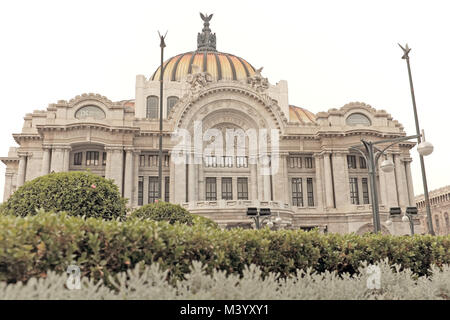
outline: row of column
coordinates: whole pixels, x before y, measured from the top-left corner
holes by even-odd
[[[350,206],[349,185],[349,173],[346,160],[347,153],[324,153],[315,156],[315,195],[317,207],[334,208],[344,208]],[[140,151],[131,147],[115,146],[108,146],[104,148],[107,154],[105,177],[114,180],[123,196],[129,199],[130,204],[137,205],[139,158]],[[278,158],[278,170],[272,172],[272,183],[270,175],[261,175],[263,167],[260,162],[256,163],[249,162],[250,173],[248,186],[249,199],[267,201],[271,200],[272,195],[274,200],[289,203],[290,199],[288,172],[288,153],[279,153]],[[205,180],[203,162],[197,163],[193,160],[196,155],[190,154],[188,164],[170,162],[170,193],[171,201],[178,203],[189,201],[200,201],[205,199]],[[409,159],[402,160],[399,154],[387,156],[394,160],[395,170],[389,174],[379,170],[379,192],[381,203],[389,207],[414,205],[414,197]],[[41,171],[41,176],[53,172],[69,171],[70,157],[70,146],[44,146]],[[18,152],[19,164],[17,176],[17,188],[25,183],[27,163],[30,153]]]
[[[316,156],[316,180],[318,193],[322,190],[323,203],[325,208],[345,208],[350,206],[349,173],[348,167],[346,159],[347,153],[334,153],[326,152]],[[379,178],[377,183],[380,202],[388,207],[405,206],[410,206],[414,204],[414,197],[409,159],[401,159],[400,154],[392,154],[387,156],[395,163],[395,171],[388,173],[383,172],[378,166],[377,170]],[[323,181],[323,186],[319,184]],[[323,175],[321,171],[323,167]]]
[[[170,179],[171,197],[175,203],[181,203],[189,201],[204,201],[206,193],[206,178],[204,172],[203,161],[194,161],[196,157],[202,157],[194,154],[190,154],[187,159],[189,159],[188,163],[176,163],[171,160],[170,167]],[[278,162],[278,170],[272,174],[272,183],[270,174],[263,175],[263,167],[259,161],[252,162],[249,158],[249,165],[250,173],[248,183],[249,200],[271,201],[272,196],[274,200],[281,200],[288,204],[289,200],[287,173],[287,154],[280,154]]]

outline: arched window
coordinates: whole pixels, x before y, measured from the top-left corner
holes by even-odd
[[[371,124],[371,122],[369,118],[363,114],[361,113],[354,113],[349,116],[348,116],[346,120],[346,124],[351,126],[358,125],[370,126]]]
[[[178,102],[179,98],[175,96],[171,96],[167,98],[167,116],[168,116],[170,112],[174,105]]]
[[[106,118],[105,112],[100,108],[96,106],[92,105],[88,105],[81,108],[77,110],[75,114],[75,118],[79,119],[83,119],[92,118],[98,120]]]
[[[157,119],[158,117],[159,112],[158,111],[159,107],[158,98],[157,96],[148,96],[147,99],[146,114],[146,118],[148,118]]]
[[[440,220],[438,216],[436,215],[435,217],[435,221],[436,231],[439,232],[440,228]]]

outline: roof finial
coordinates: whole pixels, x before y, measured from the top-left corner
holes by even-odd
[[[204,14],[200,13],[201,18],[204,22],[204,26],[202,30],[202,33],[198,33],[197,42],[197,47],[198,45],[197,51],[202,51],[200,50],[209,51],[216,51],[216,38],[215,33],[211,33],[211,29],[209,27],[209,21],[213,18],[213,14],[207,15],[209,14]]]

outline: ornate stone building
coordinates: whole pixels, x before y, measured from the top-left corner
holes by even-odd
[[[238,56],[216,50],[216,38],[209,28],[210,16],[203,16],[205,26],[197,38],[198,50],[179,54],[165,61],[163,71],[164,84],[163,105],[163,168],[162,199],[183,205],[193,212],[208,216],[224,226],[250,221],[246,216],[246,207],[269,207],[275,216],[280,216],[282,227],[303,228],[318,227],[327,232],[363,232],[372,230],[371,198],[366,163],[360,155],[349,151],[349,146],[360,143],[361,138],[373,140],[406,136],[403,126],[388,113],[359,102],[349,103],[340,108],[314,114],[303,108],[290,104],[288,97],[288,83],[283,80],[273,84],[261,75],[262,68],[256,70],[248,61]],[[38,110],[25,115],[22,133],[12,134],[19,147],[10,149],[8,156],[0,159],[6,164],[4,201],[26,181],[51,172],[89,170],[97,174],[114,180],[124,197],[129,198],[129,205],[135,207],[151,202],[158,198],[158,167],[160,67],[148,78],[141,74],[136,77],[135,99],[114,102],[99,94],[82,94],[68,101],[62,100],[48,106],[47,110]],[[204,156],[193,149],[187,154],[188,159],[202,160],[176,164],[171,157],[178,140],[174,138],[175,133],[184,129],[193,134],[195,121],[202,124],[202,133],[214,128],[222,132],[228,129],[247,130],[276,129],[279,135],[277,149],[273,148],[275,141],[268,140],[269,159],[279,159],[276,171],[269,164],[270,174],[262,174],[264,164],[259,153],[252,153],[249,137],[245,138],[241,156]],[[378,178],[381,218],[384,231],[395,234],[408,234],[408,225],[395,221],[391,226],[384,226],[389,207],[406,207],[414,204],[409,151],[415,143],[403,142],[389,149],[387,156],[395,162],[395,170],[390,173],[379,172]],[[208,138],[201,142],[205,146]]]
[[[430,205],[431,209],[433,227],[436,235],[445,235],[450,234],[450,219],[449,215],[450,209],[450,185],[429,192]],[[418,208],[421,225],[423,230],[428,230],[427,225],[426,209],[425,204],[425,199],[423,194],[415,198],[417,208]]]

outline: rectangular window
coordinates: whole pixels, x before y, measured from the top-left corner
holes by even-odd
[[[248,157],[246,156],[239,156],[237,157],[236,158],[236,165],[239,169],[240,167],[247,168],[248,166]]]
[[[289,164],[290,168],[302,168],[302,164],[301,157],[299,156],[289,156]]]
[[[364,157],[361,157],[359,158],[360,162],[360,167],[361,169],[365,169],[367,168],[366,161]]]
[[[97,151],[87,151],[86,154],[86,165],[89,166],[98,166],[99,162],[99,152]]]
[[[145,155],[140,155],[139,160],[139,165],[140,167],[144,167],[145,165]]]
[[[151,176],[153,177],[149,177],[149,181],[148,198],[148,203],[152,203],[156,201],[155,200],[159,199],[159,187],[158,189],[159,182],[158,177],[157,177]]]
[[[368,179],[366,178],[362,178],[362,190],[363,200],[363,204],[368,204],[370,203],[369,198],[368,183]]]
[[[227,200],[231,200],[233,199],[232,192],[232,179],[231,177],[221,178],[222,186],[222,199]]]
[[[156,167],[159,166],[159,158],[158,160],[159,156],[157,155],[149,155],[149,161],[148,165],[152,167]]]
[[[214,177],[209,177],[207,178],[206,179],[206,200],[209,201],[213,201],[217,200],[216,178]]]
[[[107,152],[103,152],[102,157],[102,165],[105,166],[106,166],[107,156]]]
[[[349,170],[350,169],[356,169],[356,156],[352,155],[347,155],[347,161]]]
[[[170,192],[170,178],[171,177],[167,176],[165,178],[165,196],[164,200],[165,202],[169,202]]]
[[[313,179],[311,178],[307,178],[307,193],[308,205],[309,207],[313,207],[314,205],[314,198],[313,183]]]
[[[305,168],[313,168],[313,157],[305,157]]]
[[[350,181],[350,196],[351,204],[354,204],[359,205],[359,198],[358,185],[357,178],[351,177],[349,183]]]
[[[139,176],[138,179],[138,205],[141,206],[143,205],[143,192],[144,182],[144,178],[143,176]]]
[[[78,152],[74,154],[74,160],[73,164],[76,165],[82,165],[82,157],[83,153],[82,152]]]
[[[304,206],[303,199],[302,182],[302,178],[292,178],[292,202],[293,206],[302,207]]]
[[[241,178],[237,178],[237,184],[238,200],[248,200],[248,178],[244,177],[239,177]]]
[[[170,162],[170,155],[164,155],[164,166],[167,167],[169,166]]]

